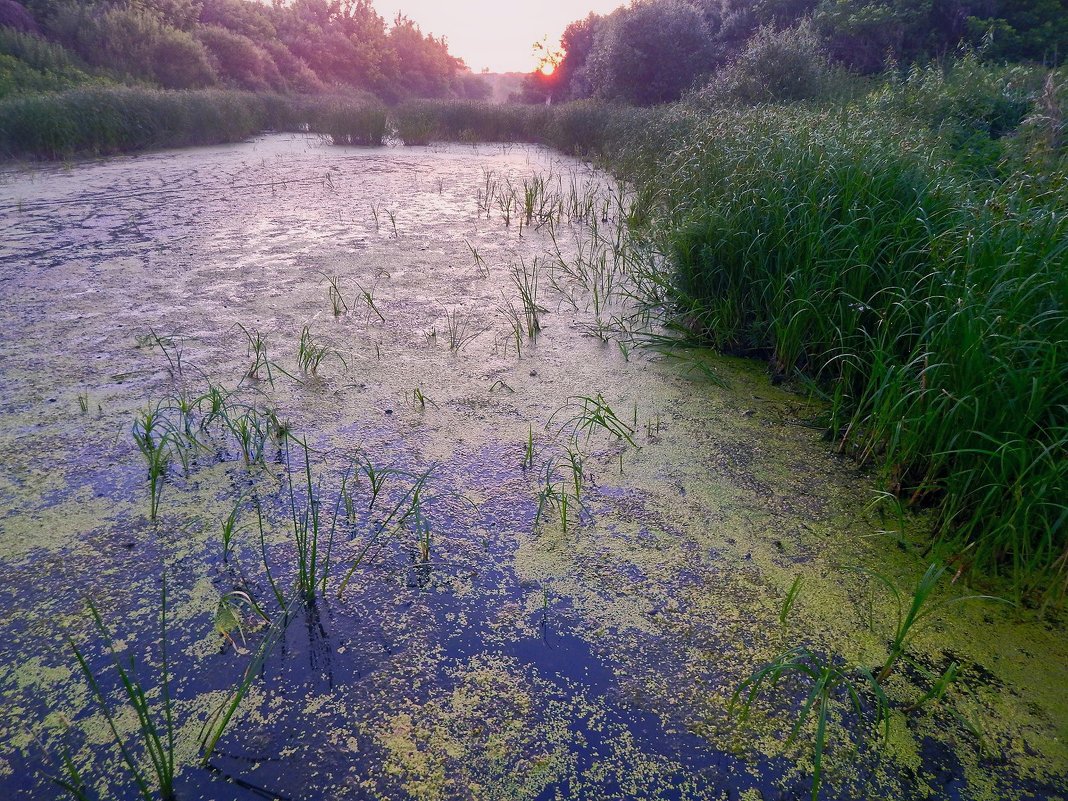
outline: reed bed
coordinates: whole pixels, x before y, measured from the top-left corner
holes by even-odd
[[[835,450],[877,468],[888,488],[913,507],[936,509],[936,535],[962,564],[1009,576],[1022,593],[1044,584],[1063,594],[1068,553],[1068,459],[1068,363],[1063,356],[1068,334],[1068,216],[1039,197],[1032,198],[1003,186],[969,180],[953,168],[937,141],[860,109],[844,112],[794,108],[753,109],[706,118],[658,161],[660,217],[659,232],[676,270],[671,300],[693,334],[725,350],[767,357],[777,374],[800,377],[830,402],[826,426]]]
[[[307,97],[220,90],[168,91],[132,87],[100,86],[39,95],[10,97],[0,100],[0,158],[66,159],[81,156],[105,155],[155,148],[209,145],[243,140],[264,130],[303,131],[326,134],[339,144],[380,144],[386,132],[386,113],[382,105],[364,95]]]

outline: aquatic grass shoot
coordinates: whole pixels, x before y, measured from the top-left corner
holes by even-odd
[[[950,605],[969,600],[1003,600],[986,596],[967,595],[934,600],[932,596],[949,568],[936,562],[931,564],[920,579],[906,606],[905,597],[893,582],[883,575],[867,569],[853,568],[855,572],[874,579],[888,589],[895,602],[897,615],[891,636],[888,657],[882,665],[874,670],[862,665],[848,665],[838,658],[826,658],[803,646],[791,648],[757,669],[737,687],[730,702],[732,712],[741,703],[740,722],[745,723],[753,703],[763,690],[775,691],[786,678],[792,676],[808,682],[809,686],[787,741],[788,746],[794,742],[812,714],[816,715],[813,743],[813,777],[812,800],[817,799],[823,776],[823,757],[828,743],[829,712],[831,705],[847,699],[857,720],[869,715],[877,727],[882,723],[884,739],[889,736],[891,705],[883,688],[902,658],[906,658],[907,643],[920,625]],[[920,697],[900,707],[907,715],[943,698],[951,684],[960,676],[960,664],[953,660],[941,674],[932,673],[917,662],[909,660],[910,667],[930,683]],[[803,586],[803,578],[799,574],[788,591],[779,616],[780,625],[784,626]]]
[[[247,340],[247,356],[253,360],[246,372],[246,377],[255,380],[260,379],[260,371],[263,370],[272,386],[274,382],[271,370],[272,364],[268,357],[266,340],[259,331],[250,331],[241,323],[235,324],[244,334]]]
[[[881,573],[868,569],[855,568],[856,572],[873,579],[887,589],[895,603],[896,620],[891,633],[889,651],[886,661],[879,670],[877,678],[880,683],[885,682],[906,651],[906,647],[913,634],[934,615],[953,605],[964,602],[980,600],[1009,603],[1004,599],[993,596],[974,594],[935,599],[935,593],[950,567],[933,561],[919,580],[910,597],[903,594],[894,582]]]
[[[525,471],[533,468],[535,455],[535,444],[532,424],[528,424],[528,436],[524,445],[524,456],[522,466]]]
[[[159,687],[161,708],[157,710],[149,700],[149,694],[137,673],[134,658],[123,659],[115,639],[95,604],[89,600],[88,605],[95,628],[110,653],[111,665],[121,685],[121,696],[127,707],[133,711],[137,722],[136,739],[151,771],[144,770],[142,762],[119,729],[117,707],[100,684],[100,675],[94,671],[84,653],[69,636],[68,641],[95,702],[105,719],[110,735],[135,783],[142,798],[151,801],[157,793],[161,801],[172,801],[176,798],[174,784],[176,774],[175,745],[176,733],[167,647],[167,591],[165,577],[161,594],[161,643],[160,647],[161,671]]]
[[[271,622],[261,641],[260,645],[243,672],[241,679],[228,696],[207,718],[200,732],[201,759],[200,764],[207,768],[220,740],[229,726],[256,679],[261,674],[268,656],[284,635],[294,610],[300,600],[298,594],[294,593],[288,600],[282,600],[281,610]]]
[[[334,506],[332,518],[328,530],[323,519],[318,485],[313,483],[309,451],[306,441],[298,441],[302,447],[304,457],[303,486],[304,498],[298,503],[291,471],[289,480],[289,495],[291,516],[298,569],[296,587],[305,604],[314,605],[318,591],[325,592],[329,576],[331,556],[341,498],[340,494]],[[291,470],[290,459],[290,448],[286,447],[286,461]],[[325,533],[326,539],[324,543],[319,542]],[[295,440],[290,436],[287,443]]]
[[[157,517],[164,481],[170,461],[170,451],[169,446],[171,435],[167,421],[162,412],[161,407],[158,403],[155,407],[149,407],[141,411],[135,419],[132,429],[133,438],[146,462],[150,493],[150,520],[155,521]]]
[[[518,309],[510,298],[502,296],[502,303],[497,308],[510,326],[510,338],[505,340],[505,354],[507,354],[507,344],[509,340],[515,346],[517,357],[521,357],[525,329],[524,324],[525,318],[523,313]]]
[[[328,297],[334,317],[337,318],[343,313],[349,311],[349,307],[343,296],[340,285],[340,278],[336,275],[329,275],[322,273],[323,277],[328,283]]]
[[[470,318],[458,310],[446,308],[444,312],[446,323],[446,332],[449,349],[454,352],[459,352],[484,332],[480,329],[471,329]]]
[[[337,596],[341,598],[356,572],[375,546],[379,544],[384,537],[401,527],[407,521],[414,516],[422,514],[421,498],[424,490],[435,469],[433,465],[421,474],[410,474],[390,468],[380,469],[373,468],[372,462],[368,461],[364,464],[364,472],[372,483],[372,495],[369,510],[381,493],[385,477],[391,475],[411,478],[412,482],[386,514],[384,518],[374,524],[371,532],[363,546],[357,553],[349,569],[342,579],[338,587]]]
[[[780,612],[779,618],[780,626],[785,627],[788,617],[791,612],[804,583],[804,576],[800,573],[794,580],[785,597]]]
[[[304,326],[299,343],[297,359],[300,371],[316,375],[318,368],[322,362],[330,353],[330,349],[326,346],[315,343],[312,337],[308,326]]]
[[[560,431],[569,430],[576,436],[584,431],[587,443],[596,430],[603,430],[615,439],[624,441],[635,448],[639,447],[633,438],[635,429],[619,418],[601,394],[594,396],[574,396],[551,416],[549,421],[550,426],[559,415],[574,411],[572,415],[560,422]]]
[[[546,311],[538,305],[538,258],[536,256],[529,265],[521,258],[519,264],[513,263],[510,272],[512,281],[519,293],[524,317],[526,334],[528,339],[534,339],[541,328],[539,314]]]
[[[386,322],[386,318],[379,308],[375,300],[374,293],[377,287],[372,285],[371,289],[365,289],[362,285],[357,284],[360,291],[360,297],[366,305],[369,311],[374,313],[382,323]]]
[[[485,259],[470,241],[465,239],[465,242],[474,260],[477,269],[482,277],[489,277],[490,271]]]
[[[828,746],[829,730],[833,722],[832,708],[841,702],[860,719],[869,713],[876,727],[882,724],[884,739],[890,736],[889,702],[880,684],[869,670],[861,666],[850,667],[833,660],[826,659],[804,647],[796,647],[785,652],[756,671],[739,685],[730,701],[730,709],[740,708],[740,719],[743,723],[748,719],[753,703],[763,690],[774,690],[788,678],[792,677],[808,683],[808,687],[786,741],[787,748],[796,741],[811,717],[815,717],[812,750],[813,773],[811,799],[817,801],[823,778],[824,757]]]
[[[232,551],[234,534],[237,532],[237,525],[241,508],[243,503],[243,498],[241,498],[234,505],[228,516],[224,520],[221,527],[221,535],[223,558],[224,565],[229,561],[229,557]]]
[[[438,404],[431,398],[425,395],[419,386],[412,390],[411,397],[413,406],[417,407],[421,411],[425,411],[426,406],[428,403],[435,408],[439,408]]]

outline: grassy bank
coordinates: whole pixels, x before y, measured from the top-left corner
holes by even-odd
[[[380,144],[386,131],[386,114],[381,104],[368,96],[298,96],[218,90],[171,91],[125,87],[92,87],[39,95],[10,97],[0,101],[0,155],[7,158],[60,159],[91,155],[106,155],[157,148],[203,145],[240,141],[264,130],[322,132],[345,144]]]

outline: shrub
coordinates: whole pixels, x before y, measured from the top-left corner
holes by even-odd
[[[250,90],[280,90],[284,88],[282,77],[270,54],[247,37],[213,24],[197,28],[196,37],[210,52],[216,66],[216,72],[226,83],[239,88]]]
[[[99,7],[65,5],[58,8],[50,26],[59,39],[78,53],[87,63],[116,73],[147,81],[157,82],[168,88],[189,88],[214,83],[214,75],[207,52],[191,35],[165,23],[156,12],[134,7],[116,6],[100,11]]]
[[[789,102],[829,97],[844,78],[843,71],[832,67],[817,34],[808,22],[780,31],[770,27],[761,27],[733,62],[717,72],[714,78],[697,96],[698,101],[712,105],[730,103],[754,104],[769,102]]]
[[[682,0],[662,0],[658,2],[637,3],[621,8],[609,15],[597,29],[593,46],[587,61],[588,77],[596,97],[645,105],[667,102],[677,99],[711,63],[711,40],[703,16],[693,5]]]

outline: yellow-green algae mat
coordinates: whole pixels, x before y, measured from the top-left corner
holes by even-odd
[[[0,797],[59,798],[65,751],[96,798],[136,797],[111,733],[78,667],[68,638],[80,647],[115,704],[117,725],[138,754],[135,715],[121,704],[108,646],[92,627],[85,601],[95,602],[159,711],[161,578],[170,589],[168,639],[179,798],[808,798],[811,786],[811,726],[785,744],[806,686],[788,683],[758,700],[744,726],[730,710],[731,693],[752,671],[786,649],[803,644],[836,664],[881,665],[896,611],[889,594],[855,567],[884,573],[907,595],[927,567],[909,532],[871,506],[875,487],[802,424],[819,410],[769,382],[762,367],[694,353],[679,361],[639,348],[618,330],[635,287],[619,221],[627,199],[589,167],[538,149],[514,147],[335,149],[313,138],[268,136],[251,143],[4,174],[0,378],[2,622],[0,626]],[[840,698],[832,716],[822,798],[1062,798],[1068,769],[1068,665],[1064,627],[993,602],[948,606],[908,642],[909,663],[889,680],[890,734],[885,741]],[[156,521],[149,520],[149,480],[130,430],[139,412],[204,397],[213,385],[254,422],[283,421],[308,445],[307,460],[323,520],[336,520],[327,581],[315,603],[300,606],[271,650],[206,768],[199,766],[199,733],[261,647],[267,626],[233,591],[246,592],[272,618],[279,614],[263,565],[287,592],[297,572],[291,511],[307,509],[304,449],[267,435],[261,462],[246,463],[234,433],[200,407],[190,422],[199,444],[166,468]],[[907,716],[904,709],[954,660],[962,673],[941,700]],[[298,363],[301,335],[326,351],[313,375]],[[417,515],[390,518],[423,474]],[[610,406],[620,439],[581,412]],[[258,338],[273,369],[249,377]],[[230,552],[224,560],[222,522],[238,508]],[[779,614],[797,576],[804,580],[784,623]],[[518,287],[534,278],[539,296],[525,309]],[[528,337],[529,311],[543,330]],[[266,516],[261,546],[256,504]]]

